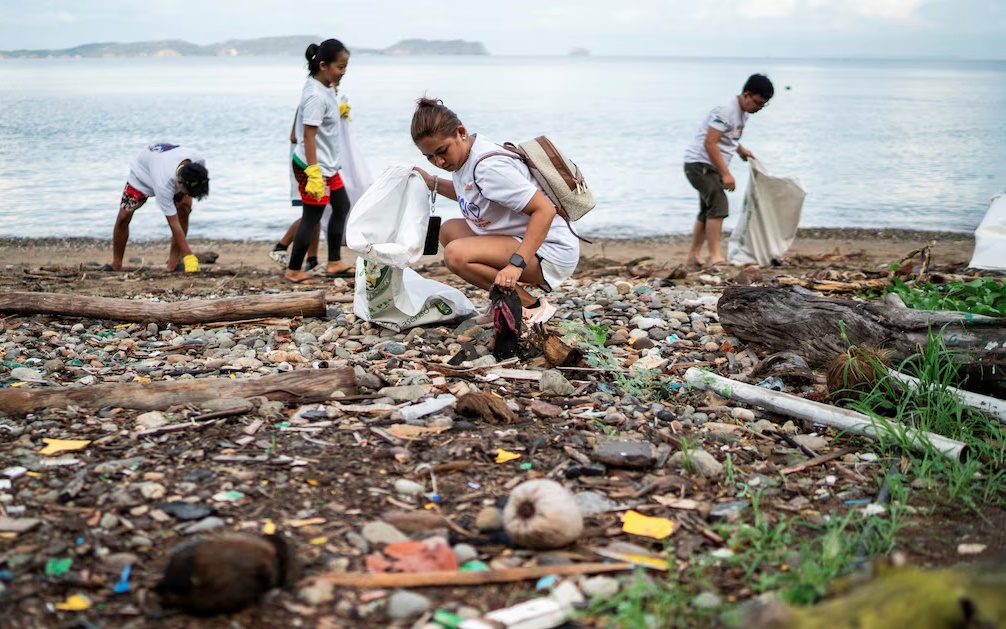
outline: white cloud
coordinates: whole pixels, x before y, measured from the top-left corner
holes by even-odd
[[[927,0],[851,0],[850,2],[855,11],[861,15],[868,17],[877,17],[886,19],[901,20],[910,18]]]
[[[797,8],[798,0],[743,0],[738,8],[738,12],[744,17],[761,18],[782,18],[791,15]]]
[[[905,20],[913,17],[919,8],[925,4],[943,0],[738,0],[737,10],[740,15],[755,18],[785,18],[797,13],[803,5],[813,11],[822,11],[838,13],[850,13],[864,17],[891,20]]]
[[[69,11],[61,10],[56,10],[52,11],[47,11],[39,15],[39,19],[45,22],[73,23],[77,21],[75,15]]]

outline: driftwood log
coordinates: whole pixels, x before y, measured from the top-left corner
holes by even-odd
[[[17,417],[50,408],[63,408],[70,405],[85,409],[96,409],[109,406],[141,410],[162,410],[174,405],[192,404],[197,406],[207,401],[220,398],[244,398],[263,396],[271,400],[291,400],[306,403],[328,400],[358,394],[356,378],[353,368],[299,370],[273,375],[244,379],[212,378],[144,383],[113,383],[74,387],[55,387],[39,389],[6,388],[0,390],[0,409]]]
[[[214,299],[196,299],[173,302],[158,302],[53,293],[19,292],[0,293],[0,313],[12,313],[22,315],[45,314],[139,322],[145,321],[183,325],[284,316],[323,317],[327,314],[324,291],[311,291]]]
[[[965,388],[1001,397],[1006,393],[1006,320],[959,312],[914,310],[885,303],[826,298],[794,290],[746,286],[727,288],[718,303],[718,313],[721,324],[728,333],[750,343],[763,345],[774,351],[790,351],[802,355],[815,367],[822,366],[846,350],[840,321],[850,344],[883,347],[892,351],[897,362],[907,359],[926,346],[929,332],[940,335],[959,369],[960,384]]]

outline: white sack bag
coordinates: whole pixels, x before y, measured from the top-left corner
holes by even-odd
[[[345,187],[352,208],[373,183],[374,179],[363,155],[359,148],[352,131],[352,123],[348,118],[340,117],[338,124],[338,148],[341,162],[340,175]]]
[[[361,318],[397,332],[419,326],[433,324],[468,316],[475,311],[474,305],[458,290],[445,284],[422,277],[410,268],[401,269],[365,260],[361,256],[357,261],[355,286],[354,313]]]
[[[990,200],[990,205],[981,222],[975,231],[975,242],[973,256],[968,266],[975,269],[998,270],[1006,270],[1006,192],[997,195]]]
[[[754,263],[764,268],[783,256],[795,240],[806,192],[799,179],[792,177],[778,177],[770,175],[756,159],[749,159],[751,172],[739,219],[731,234],[728,246],[728,260],[730,264],[740,266]]]
[[[346,233],[348,247],[367,260],[399,268],[405,268],[418,261],[423,252],[430,213],[429,191],[421,176],[409,166],[391,166],[374,182],[357,202],[348,219]]]

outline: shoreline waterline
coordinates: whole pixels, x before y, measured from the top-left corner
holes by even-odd
[[[798,229],[796,240],[866,240],[889,241],[924,241],[933,240],[955,242],[971,242],[974,238],[973,232],[936,231],[880,228],[855,228],[808,227]],[[75,249],[111,246],[111,238],[63,236],[25,237],[0,235],[0,248],[45,247],[68,246]],[[685,242],[690,240],[691,234],[683,233],[648,237],[590,237],[594,244],[605,242],[626,243]],[[245,244],[273,244],[281,234],[274,239],[191,238],[189,242],[204,246],[219,242],[234,245]],[[168,238],[130,239],[130,246],[168,244]],[[724,230],[724,234],[727,238],[731,232]]]

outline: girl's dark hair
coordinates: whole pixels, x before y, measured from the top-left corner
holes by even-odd
[[[458,126],[462,124],[457,115],[450,109],[445,106],[441,100],[424,97],[417,100],[417,106],[411,124],[411,133],[413,141],[417,142],[428,137],[441,137],[454,134]]]
[[[320,63],[333,63],[341,52],[346,52],[347,56],[351,53],[339,40],[333,39],[328,39],[319,44],[310,43],[305,52],[310,77],[316,74],[320,71]]]
[[[209,181],[208,172],[204,165],[194,162],[190,162],[183,165],[179,170],[179,176],[186,192],[192,197],[196,199],[201,199],[209,194]]]

